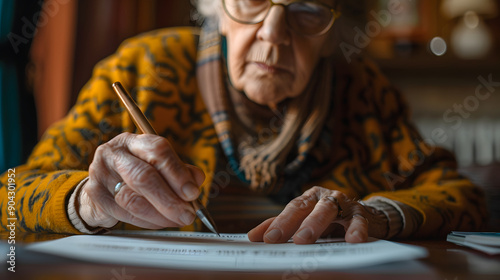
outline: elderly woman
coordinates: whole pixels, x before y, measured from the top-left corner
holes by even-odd
[[[208,0],[197,3],[206,18],[202,28],[176,28],[155,31],[127,40],[116,53],[97,65],[91,79],[81,92],[78,101],[66,118],[50,127],[25,165],[13,169],[17,186],[14,199],[19,230],[39,232],[96,233],[109,228],[180,228],[184,230],[202,230],[190,202],[198,198],[207,205],[222,232],[249,230],[249,240],[273,243],[285,242],[291,238],[297,244],[312,243],[322,236],[334,233],[344,234],[347,242],[365,242],[369,236],[388,239],[395,238],[441,236],[452,230],[473,230],[484,224],[486,213],[482,192],[468,180],[457,173],[453,156],[445,150],[425,144],[410,121],[407,107],[402,97],[368,60],[359,58],[349,63],[335,52],[338,43],[336,22],[341,8],[335,0],[303,1],[239,0]],[[127,88],[160,135],[140,135],[110,86],[118,80]],[[7,185],[9,173],[2,176],[2,194],[1,213],[7,213]],[[120,182],[123,187],[115,194],[115,186]]]

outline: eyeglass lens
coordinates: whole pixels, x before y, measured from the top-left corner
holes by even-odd
[[[329,27],[332,22],[334,16],[329,8],[318,3],[301,1],[299,2],[293,2],[285,6],[286,14],[286,19],[291,28],[303,34],[319,34]],[[264,20],[273,4],[268,0],[224,0],[224,3],[226,10],[230,17],[239,22],[249,24],[253,24],[261,22]]]

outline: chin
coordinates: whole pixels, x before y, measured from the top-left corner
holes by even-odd
[[[262,90],[256,91],[251,90],[247,91],[245,89],[245,93],[248,99],[260,105],[264,105],[266,106],[272,104],[277,104],[287,98],[287,96],[282,94],[277,93],[269,90],[269,89],[265,90],[264,87]]]
[[[276,78],[274,81],[258,82],[249,83],[249,86],[245,87],[244,91],[248,99],[258,104],[263,105],[274,105],[278,104],[284,100],[291,97],[295,96],[291,90],[293,82],[289,81],[279,81],[277,84]]]

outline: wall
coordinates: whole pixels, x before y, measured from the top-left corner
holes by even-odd
[[[47,14],[51,11],[46,24],[38,24],[38,30],[32,50],[33,67],[31,73],[34,80],[34,90],[38,110],[39,138],[49,125],[62,118],[73,104],[79,91],[90,77],[94,65],[100,60],[113,53],[121,42],[127,38],[146,31],[169,26],[187,25],[191,24],[189,20],[191,6],[189,1],[135,0],[45,0],[45,7]]]

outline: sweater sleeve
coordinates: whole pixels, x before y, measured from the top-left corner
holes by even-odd
[[[487,214],[483,191],[467,179],[458,174],[454,160],[442,160],[429,164],[429,168],[422,170],[414,170],[415,174],[407,178],[396,173],[389,172],[385,173],[386,179],[407,184],[407,188],[400,184],[401,188],[392,191],[378,192],[370,195],[364,199],[383,197],[409,206],[421,214],[421,224],[414,228],[414,232],[410,233],[407,229],[405,236],[425,237],[444,236],[453,230],[464,231],[471,231],[480,229],[485,226]],[[438,158],[438,154],[443,152],[436,149],[434,157]]]
[[[430,139],[423,139],[410,119],[409,109],[400,93],[380,74],[375,74],[376,78],[380,82],[374,87],[373,98],[374,107],[379,113],[381,122],[383,126],[381,138],[385,144],[387,153],[387,164],[382,167],[382,175],[385,180],[386,190],[378,191],[369,195],[364,199],[383,197],[409,206],[421,214],[419,226],[414,227],[412,234],[405,230],[405,236],[423,237],[444,236],[453,230],[468,231],[481,229],[487,223],[487,212],[483,191],[468,179],[459,174],[454,156],[448,151],[437,146],[437,141]]]
[[[112,83],[119,81],[127,89],[160,134],[168,139],[180,157],[187,162],[199,166],[207,175],[206,183],[202,187],[202,201],[206,204],[208,197],[215,157],[215,149],[217,142],[210,119],[199,96],[194,78],[195,72],[197,29],[187,28],[167,28],[148,32],[126,40],[115,53],[97,64],[89,81],[80,92],[76,103],[65,118],[51,126],[46,132],[31,154],[26,164],[12,169],[0,176],[0,202],[1,228],[7,229],[7,218],[17,218],[16,228],[21,231],[69,233],[81,233],[73,224],[76,209],[67,208],[76,188],[88,175],[88,169],[98,146],[105,143],[123,132],[138,132],[131,118],[112,89]],[[121,229],[137,229],[137,227],[120,222],[115,227]],[[192,225],[182,228],[182,230],[200,229],[201,225],[198,220]],[[10,205],[13,214],[7,213]],[[14,175],[15,185],[11,182]]]

